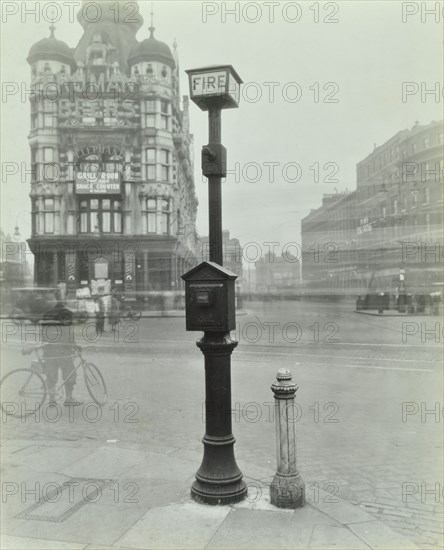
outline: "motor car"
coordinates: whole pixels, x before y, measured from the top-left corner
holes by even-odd
[[[15,322],[30,321],[35,324],[42,320],[44,314],[53,308],[56,303],[59,290],[57,287],[27,287],[23,288],[13,288],[11,291],[11,297],[12,307],[8,315],[9,318]]]

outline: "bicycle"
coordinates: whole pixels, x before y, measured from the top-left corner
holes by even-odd
[[[125,303],[125,297],[123,296],[119,298],[115,298],[120,302],[120,310],[113,313],[110,317],[110,323],[113,329],[115,329],[116,325],[123,320],[126,321],[132,321],[136,322],[140,320],[142,312],[133,310],[129,305]]]
[[[43,349],[45,345],[22,349],[22,355],[28,355],[35,352],[37,359],[32,361],[30,369],[22,368],[13,370],[5,375],[0,382],[1,408],[5,414],[16,417],[21,417],[36,413],[44,404],[50,393],[46,382],[47,376],[45,369],[45,360],[39,351]],[[86,361],[82,355],[82,347],[75,345],[73,349],[73,358],[80,360],[66,380],[56,384],[51,393],[51,400],[57,404],[64,403],[66,395],[65,385],[78,369],[82,368],[86,389],[93,400],[97,405],[104,406],[107,400],[107,391],[105,381],[98,367],[92,363]],[[95,346],[83,346],[85,348]],[[49,359],[57,359],[56,356]]]

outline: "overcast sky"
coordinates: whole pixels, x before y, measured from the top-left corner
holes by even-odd
[[[443,103],[430,94],[421,100],[420,92],[402,102],[402,82],[413,82],[430,88],[443,83],[443,15],[421,15],[421,3],[433,8],[436,2],[367,1],[308,2],[250,3],[229,2],[170,1],[154,2],[155,37],[171,46],[176,37],[179,46],[182,94],[189,94],[185,69],[223,63],[232,64],[245,82],[239,109],[223,111],[222,140],[228,151],[228,169],[234,172],[223,185],[223,225],[243,243],[276,241],[282,243],[300,240],[300,221],[310,210],[320,205],[323,193],[356,189],[356,164],[372,151],[374,143],[380,145],[400,130],[412,127],[417,119],[421,125],[442,118]],[[29,14],[24,23],[23,2],[17,2],[18,14],[8,16],[3,9],[14,2],[2,1],[2,82],[29,83],[30,71],[26,60],[31,44],[50,34],[44,18],[45,10],[40,9],[41,21]],[[22,103],[20,94],[2,98],[2,162],[31,162],[27,136],[30,129],[29,102]],[[17,219],[23,237],[30,237],[30,214],[29,183],[22,183],[20,177],[2,176],[2,229],[12,232]],[[207,141],[207,116],[191,103],[190,122],[195,141],[195,179],[199,201],[198,230],[201,235],[207,234],[207,189],[200,172],[200,149]],[[70,23],[67,2],[58,2],[62,7],[62,19],[56,23],[56,36],[72,47],[77,45],[83,30],[77,21]],[[139,4],[145,23],[138,33],[138,41],[148,37],[151,2],[141,0]],[[223,11],[238,9],[239,19]],[[318,176],[315,163],[320,163]]]

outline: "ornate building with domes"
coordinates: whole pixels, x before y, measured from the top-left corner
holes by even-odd
[[[67,297],[72,296],[80,289],[105,281],[110,288],[121,290],[129,299],[144,299],[163,291],[179,291],[183,288],[180,276],[197,263],[195,223],[198,205],[193,178],[192,136],[189,132],[188,97],[181,98],[179,86],[179,64],[176,44],[172,52],[168,46],[155,38],[152,23],[147,37],[139,43],[135,35],[144,23],[136,1],[124,4],[134,8],[131,16],[123,11],[116,18],[115,2],[84,2],[77,18],[85,32],[74,49],[55,37],[55,29],[51,26],[50,35],[31,46],[27,60],[31,68],[32,81],[30,146],[33,170],[31,178],[32,236],[28,242],[35,257],[35,280],[38,285],[66,285]],[[100,17],[92,17],[88,4],[99,5]]]

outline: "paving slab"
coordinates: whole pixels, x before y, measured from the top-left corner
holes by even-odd
[[[190,491],[190,483],[183,481],[158,480],[143,478],[135,478],[125,477],[114,480],[107,488],[102,491],[100,502],[102,505],[119,506],[126,510],[131,507],[137,509],[142,508],[145,512],[150,508],[164,506],[188,499]]]
[[[320,489],[315,493],[308,492],[306,495],[307,500],[313,507],[327,515],[341,524],[361,523],[367,521],[374,521],[374,517],[353,505],[327,492]]]
[[[234,508],[227,518],[218,530],[206,548],[211,549],[250,549],[255,550],[270,549],[307,549],[313,529],[313,524],[304,522],[296,523],[292,521],[294,510],[289,513],[283,513],[279,511],[253,510]]]
[[[142,545],[144,550],[159,549],[189,549],[193,550],[204,549],[220,525],[230,512],[231,507],[203,506],[193,502],[189,502],[182,505],[174,505],[162,507],[152,508],[123,536],[116,542],[115,547],[134,548],[140,549]]]
[[[123,472],[120,476],[127,477],[132,477],[158,479],[184,481],[193,479],[196,471],[200,464],[173,456],[168,455],[166,456],[153,453],[144,453],[143,460]]]
[[[247,477],[258,480],[262,480],[274,477],[276,471],[271,468],[265,468],[243,460],[237,459],[237,463],[244,476]]]
[[[89,448],[70,448],[69,450],[64,447],[52,446],[40,446],[31,446],[15,453],[10,458],[10,463],[19,464],[30,464],[34,470],[40,472],[56,472],[64,469],[86,457],[94,451]]]
[[[135,465],[144,461],[146,453],[139,451],[119,448],[108,446],[103,446],[98,448],[86,457],[60,470],[59,472],[71,477],[96,478],[113,478],[120,475]]]
[[[334,548],[341,550],[365,550],[371,548],[350,531],[347,527],[326,525],[315,525],[313,531],[311,540],[307,548],[315,550],[330,550]]]
[[[358,536],[363,541],[368,545],[375,550],[413,550],[418,549],[418,546],[405,537],[397,533],[380,521],[373,521],[375,522],[356,523],[349,525],[350,530]]]
[[[146,512],[142,509],[127,508],[97,503],[88,503],[82,507],[62,522],[52,521],[26,520],[10,534],[19,537],[34,537],[38,539],[84,544],[112,545]]]
[[[80,550],[85,548],[85,544],[69,543],[58,541],[37,539],[5,535],[1,537],[1,548],[4,550]]]

